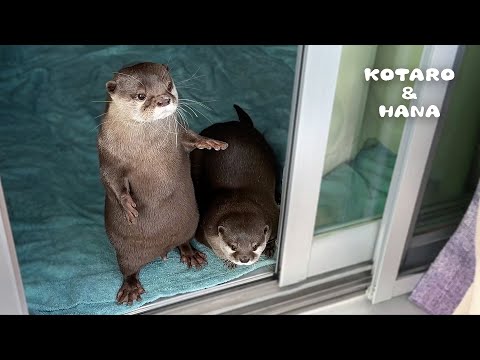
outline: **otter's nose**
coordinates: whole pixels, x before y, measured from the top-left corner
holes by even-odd
[[[240,262],[244,263],[248,263],[250,259],[248,256],[240,256],[239,258]]]
[[[162,107],[169,105],[171,101],[170,97],[166,96],[163,96],[157,99],[157,106]]]

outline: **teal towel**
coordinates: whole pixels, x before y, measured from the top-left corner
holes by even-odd
[[[262,260],[252,266],[229,270],[208,250],[197,244],[208,255],[209,265],[198,271],[186,268],[176,251],[169,252],[169,260],[152,262],[141,271],[140,278],[147,292],[142,301],[130,307],[118,305],[113,301],[122,280],[113,250],[107,239],[103,225],[104,191],[99,179],[96,143],[97,126],[105,106],[101,101],[106,99],[105,83],[124,65],[141,61],[168,62],[182,97],[205,102],[213,111],[197,107],[189,122],[192,129],[199,131],[214,122],[237,119],[232,104],[237,103],[247,111],[273,147],[280,164],[284,163],[297,46],[96,46],[0,46],[0,173],[4,187],[29,310],[33,314],[122,314],[159,298],[193,291],[221,284],[261,267],[272,264],[273,260]],[[270,95],[275,88],[275,96]]]
[[[35,241],[32,246],[17,249],[26,259],[22,269],[23,276],[27,276],[26,291],[30,313],[35,314],[122,314],[161,298],[208,288],[237,278],[258,268],[273,264],[273,260],[263,258],[252,266],[245,266],[230,270],[226,268],[222,261],[211,252],[213,251],[194,241],[195,246],[205,252],[208,257],[208,265],[201,270],[189,269],[181,262],[177,251],[169,252],[167,261],[157,260],[147,265],[140,271],[140,279],[146,291],[142,296],[142,301],[136,302],[131,306],[117,305],[114,300],[123,278],[118,270],[113,250],[106,241],[98,241],[105,238],[103,226],[72,225],[49,233],[48,241]],[[65,244],[65,233],[76,234]],[[45,248],[46,242],[55,249]]]

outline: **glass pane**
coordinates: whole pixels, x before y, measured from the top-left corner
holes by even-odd
[[[418,219],[414,231],[414,237],[406,254],[403,270],[427,264],[433,260],[458,225],[472,197],[480,175],[480,102],[477,97],[480,92],[480,46],[467,46],[455,81],[453,85],[451,99],[446,114],[445,122],[434,157]]]
[[[29,308],[32,313],[124,313],[157,299],[204,289],[252,274],[260,269],[272,274],[274,259],[263,256],[254,264],[230,269],[209,249],[194,241],[194,246],[207,254],[209,264],[197,272],[181,262],[177,249],[171,250],[165,262],[158,258],[141,269],[140,279],[146,291],[141,302],[135,302],[132,307],[116,305],[115,298],[122,281],[114,250],[108,240],[104,225],[104,188],[100,180],[97,147],[97,134],[107,98],[106,84],[122,67],[144,61],[167,63],[179,93],[180,104],[191,129],[199,132],[214,123],[237,120],[233,104],[239,104],[250,116],[255,126],[264,136],[273,149],[278,163],[277,170],[281,175],[285,157],[297,53],[297,45],[264,46],[239,46],[99,45],[83,46],[0,46],[0,169]],[[171,141],[180,127],[170,118],[167,125],[156,120],[148,124],[148,128]],[[185,226],[179,221],[169,220],[173,227]]]
[[[385,45],[353,46],[348,45],[343,47],[327,150],[316,219],[315,234],[323,233],[350,225],[373,220],[381,217],[382,215],[403,130],[405,118],[379,117],[379,105],[391,106],[408,105],[408,101],[401,97],[403,87],[413,85],[409,81],[402,82],[397,79],[390,81],[365,81],[364,68],[403,68],[412,69],[418,66],[424,46],[393,46]]]

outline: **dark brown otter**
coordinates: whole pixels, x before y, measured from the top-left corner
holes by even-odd
[[[189,266],[199,267],[206,262],[206,256],[189,245],[197,227],[199,216],[191,177],[189,153],[194,149],[226,149],[227,143],[206,138],[186,129],[177,121],[178,93],[166,65],[152,63],[141,63],[120,70],[106,85],[109,96],[107,111],[100,128],[97,142],[99,154],[101,178],[106,190],[105,207],[105,225],[108,236],[116,251],[118,263],[125,280],[117,295],[117,302],[130,304],[139,299],[144,290],[138,278],[138,273],[143,266],[159,257],[165,258],[168,252],[178,246],[180,250],[182,261]]]
[[[212,137],[227,142],[229,146],[228,151],[217,153],[200,152],[196,150],[192,152],[192,173],[200,214],[200,221],[195,238],[212,248],[216,255],[225,260],[229,267],[252,264],[257,261],[263,252],[268,256],[273,256],[279,216],[279,207],[275,200],[276,173],[275,168],[275,157],[273,151],[262,135],[254,127],[251,119],[240,107],[234,105],[240,121],[236,121],[214,124],[201,132],[201,136]]]

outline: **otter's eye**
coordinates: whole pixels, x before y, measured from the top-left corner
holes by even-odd
[[[172,81],[168,81],[167,86],[167,90],[170,91],[173,89],[173,85]]]
[[[252,247],[253,251],[256,251],[258,247],[258,244],[253,244]]]
[[[230,244],[230,248],[234,251],[238,250],[237,249],[237,246],[236,246],[232,244]]]
[[[145,94],[137,94],[137,99],[142,101],[145,100],[146,96]]]

